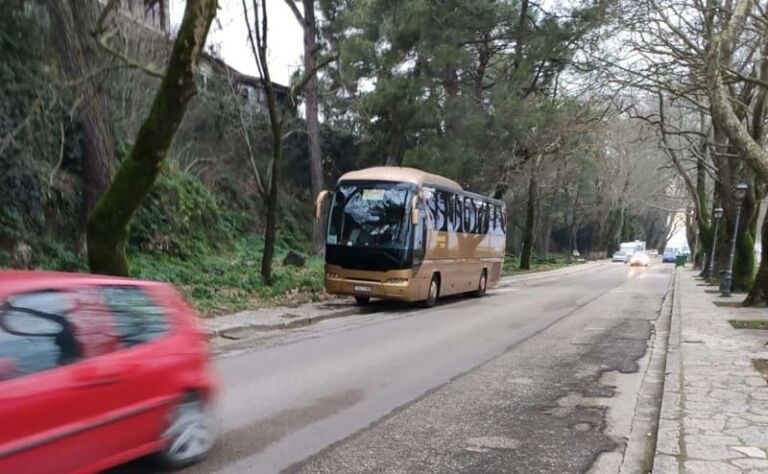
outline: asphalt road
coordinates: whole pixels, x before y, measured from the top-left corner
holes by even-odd
[[[649,268],[631,268],[622,264],[601,263],[581,272],[532,283],[497,288],[481,299],[452,299],[428,311],[393,305],[379,313],[326,321],[303,329],[267,334],[234,344],[231,353],[217,360],[224,388],[219,401],[222,430],[221,441],[208,460],[183,472],[269,473],[282,471],[315,473],[376,472],[484,472],[559,473],[588,471],[601,453],[623,450],[623,441],[608,424],[607,408],[612,398],[634,399],[622,386],[635,390],[642,374],[637,363],[643,357],[671,277],[671,265],[654,264]],[[612,415],[626,425],[635,410],[631,401]],[[622,383],[606,382],[606,373],[627,374]]]

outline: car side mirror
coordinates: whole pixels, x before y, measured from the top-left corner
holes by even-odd
[[[65,329],[63,325],[50,317],[43,314],[14,308],[8,308],[0,317],[0,326],[8,333],[19,336],[38,337],[52,337],[58,335]]]
[[[315,201],[314,208],[314,216],[315,220],[320,220],[322,213],[322,209],[324,201],[328,195],[329,191],[323,189],[318,195]]]

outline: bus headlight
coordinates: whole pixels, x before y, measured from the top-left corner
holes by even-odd
[[[386,280],[387,285],[388,284],[404,284],[408,282],[408,279],[406,278],[390,278]]]
[[[325,276],[328,278],[339,278],[339,275],[335,273],[331,272],[326,272]]]

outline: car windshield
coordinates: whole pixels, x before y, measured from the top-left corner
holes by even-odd
[[[338,245],[351,247],[402,248],[406,246],[408,231],[409,202],[413,192],[413,186],[405,183],[357,183],[353,184],[341,183],[336,190],[330,213],[327,240],[328,245]]]

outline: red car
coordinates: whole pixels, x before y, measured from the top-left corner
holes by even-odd
[[[93,473],[151,453],[168,467],[178,468],[199,460],[213,447],[217,425],[211,416],[210,403],[215,384],[207,336],[199,327],[195,313],[172,286],[167,284],[93,275],[34,272],[0,271],[0,473]]]

